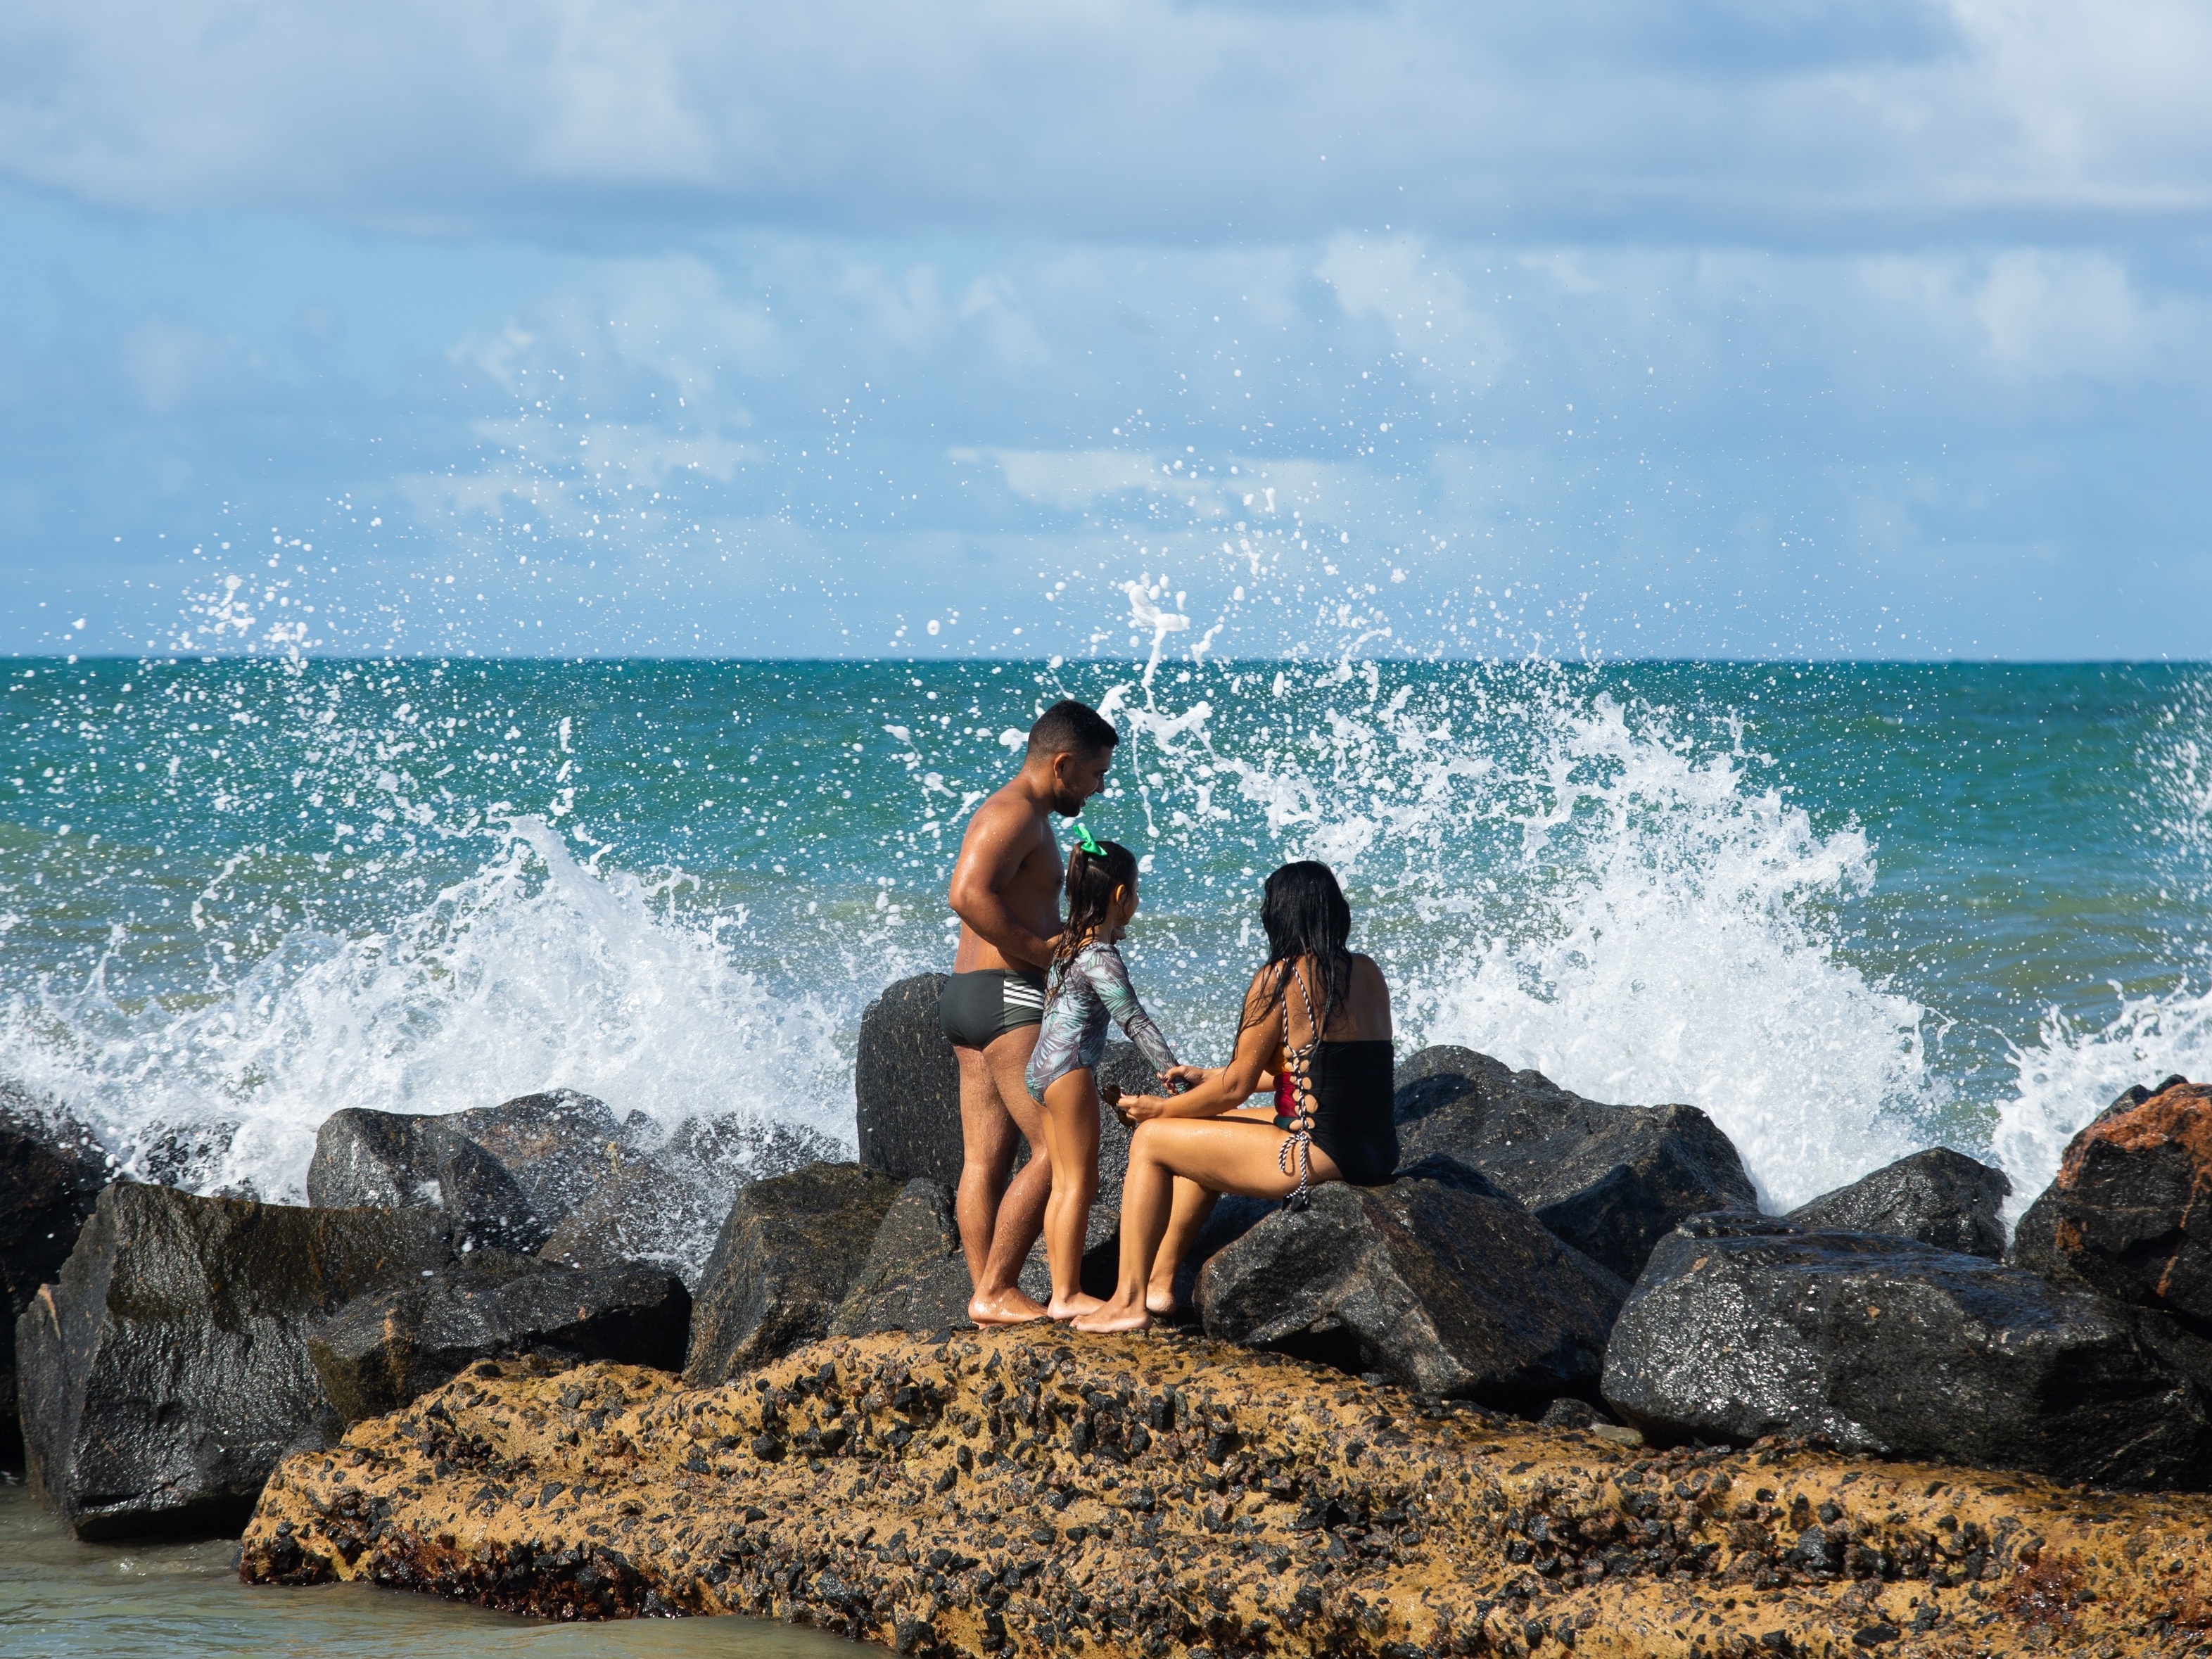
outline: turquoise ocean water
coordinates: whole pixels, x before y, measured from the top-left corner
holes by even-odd
[[[1736,1139],[1769,1205],[1784,1208],[1914,1148],[1942,1141],[2001,1163],[2031,1198],[2074,1129],[2127,1084],[2212,1073],[2212,673],[2206,666],[1420,664],[1337,661],[1040,664],[367,661],[15,661],[0,674],[0,1073],[65,1098],[133,1170],[198,1188],[300,1200],[317,1124],[346,1105],[441,1112],[566,1085],[664,1121],[733,1113],[852,1135],[851,1063],[860,1009],[887,980],[950,961],[943,890],[964,806],[1009,772],[1018,733],[1044,700],[1075,694],[1113,712],[1127,737],[1092,826],[1145,855],[1144,910],[1127,950],[1138,985],[1184,1053],[1218,1059],[1257,944],[1259,880],[1285,858],[1319,855],[1338,867],[1395,994],[1401,1042],[1464,1042],[1607,1101],[1694,1101]],[[59,1652],[165,1597],[214,1597],[183,1645],[196,1651],[289,1652],[253,1596],[205,1577],[200,1556],[82,1549],[54,1536],[9,1496],[3,1558],[48,1563],[0,1584],[0,1650]],[[374,1651],[503,1651],[517,1626],[421,1613]],[[343,1648],[365,1616],[354,1600],[283,1601],[304,1644]],[[711,1640],[762,1654],[788,1634],[738,1626]],[[99,1582],[111,1601],[72,1600],[56,1586]]]

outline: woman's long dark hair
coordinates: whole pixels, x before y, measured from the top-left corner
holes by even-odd
[[[1067,910],[1066,922],[1055,944],[1049,971],[1048,1000],[1056,996],[1066,969],[1078,951],[1099,933],[1111,912],[1116,890],[1134,884],[1139,872],[1136,858],[1127,848],[1110,841],[1099,843],[1099,854],[1096,857],[1079,847],[1070,852],[1064,888]]]
[[[1312,860],[1283,865],[1267,878],[1263,890],[1262,921],[1271,952],[1265,970],[1275,969],[1256,998],[1248,1003],[1243,1024],[1249,1028],[1269,1016],[1285,994],[1291,973],[1301,958],[1311,957],[1317,970],[1319,1005],[1315,1012],[1316,1038],[1325,1031],[1335,1011],[1348,1002],[1352,967],[1348,945],[1352,913],[1336,878],[1328,866]]]

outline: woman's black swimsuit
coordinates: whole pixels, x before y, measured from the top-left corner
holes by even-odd
[[[1394,1045],[1390,1039],[1323,1041],[1303,974],[1292,969],[1290,976],[1296,979],[1315,1036],[1301,1047],[1291,1046],[1287,987],[1283,988],[1283,1069],[1278,1081],[1275,1125],[1290,1134],[1277,1158],[1284,1175],[1297,1175],[1297,1186],[1285,1202],[1294,1211],[1308,1207],[1310,1184],[1307,1147],[1317,1147],[1329,1157],[1347,1184],[1384,1185],[1395,1173],[1399,1154],[1394,1114]]]
[[[1314,1105],[1310,1132],[1313,1145],[1329,1157],[1349,1184],[1369,1186],[1389,1183],[1398,1164],[1399,1147],[1394,1119],[1394,1045],[1389,1039],[1320,1042],[1307,1060],[1307,1079]]]

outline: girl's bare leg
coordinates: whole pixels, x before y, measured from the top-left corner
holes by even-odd
[[[1219,1194],[1189,1180],[1180,1177],[1174,1179],[1169,1222],[1156,1254],[1147,1285],[1146,1304],[1149,1312],[1163,1316],[1176,1311],[1175,1284],[1181,1266],[1217,1204]]]
[[[1044,1220],[1044,1236],[1053,1286],[1048,1311],[1054,1319],[1067,1320],[1096,1311],[1104,1304],[1080,1289],[1080,1272],[1090,1212],[1097,1193],[1099,1102],[1091,1070],[1079,1069],[1065,1074],[1048,1086],[1044,1103],[1044,1133],[1052,1167],[1052,1183]]]
[[[1135,1331],[1150,1324],[1146,1289],[1172,1215],[1176,1177],[1179,1176],[1213,1191],[1275,1198],[1287,1195],[1297,1185],[1296,1176],[1284,1176],[1277,1162],[1279,1148],[1289,1137],[1269,1124],[1213,1119],[1153,1119],[1140,1125],[1133,1138],[1122,1210],[1121,1272],[1114,1299],[1097,1310],[1074,1322],[1076,1328],[1088,1332]],[[1315,1147],[1310,1167],[1316,1182],[1340,1178],[1334,1162]]]

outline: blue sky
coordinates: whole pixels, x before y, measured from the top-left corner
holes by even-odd
[[[2203,658],[2212,610],[2212,514],[2203,481],[2212,356],[2212,15],[2191,3],[1768,0],[1522,7],[1276,0],[757,8],[677,1],[337,7],[15,0],[0,24],[0,650],[851,653],[1319,652]]]

